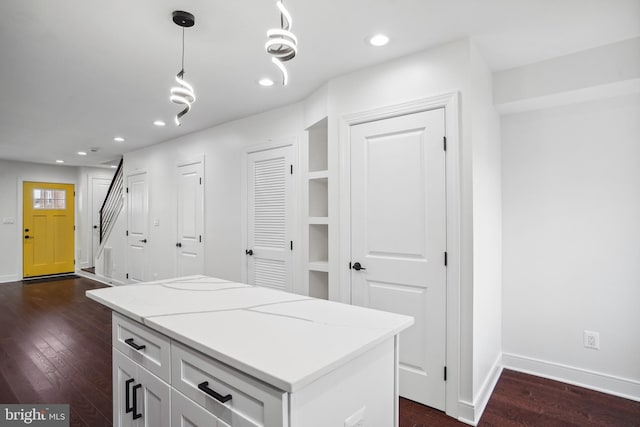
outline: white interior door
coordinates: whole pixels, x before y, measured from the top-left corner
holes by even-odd
[[[142,282],[146,280],[146,248],[148,237],[148,193],[147,176],[146,172],[143,172],[127,176],[127,213],[128,217],[127,244],[127,264],[128,278],[130,282]]]
[[[103,204],[112,180],[105,178],[91,177],[91,189],[92,193],[91,202],[92,228],[92,242],[91,251],[89,259],[89,267],[95,267],[95,256],[100,243],[100,210]]]
[[[352,126],[351,131],[351,245],[353,267],[351,271],[352,299],[353,304],[414,316],[415,324],[400,335],[400,395],[443,411],[445,403],[445,386],[444,377],[446,333],[446,268],[444,262],[446,247],[445,165],[444,136],[444,109],[438,109]]]
[[[248,217],[247,237],[247,276],[249,284],[271,287],[291,291],[293,274],[292,258],[293,244],[293,212],[294,202],[292,194],[292,145],[250,153],[248,157],[247,173]]]
[[[203,166],[202,161],[178,166],[178,170],[177,233],[178,233],[176,246],[177,250],[177,276],[184,276],[204,273],[204,257],[203,226],[204,204]]]

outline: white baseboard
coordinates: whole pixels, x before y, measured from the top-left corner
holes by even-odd
[[[469,425],[476,426],[478,422],[474,421],[475,414],[474,416],[475,410],[473,404],[467,401],[459,400],[458,403],[458,421],[462,422]]]
[[[483,413],[503,370],[502,358],[502,354],[499,354],[492,366],[485,380],[476,394],[473,403],[461,400],[459,402],[458,421],[474,426],[478,424]]]
[[[554,380],[578,386],[636,401],[640,401],[640,382],[611,375],[551,362],[508,353],[503,353],[502,363],[505,368]]]
[[[13,282],[22,280],[22,278],[18,275],[2,275],[4,276],[0,276],[0,283],[2,283]]]
[[[88,273],[81,270],[75,272],[76,274],[83,277],[111,286],[119,286],[127,284],[111,278],[103,276],[99,274],[94,274]]]

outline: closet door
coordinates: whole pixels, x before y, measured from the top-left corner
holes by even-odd
[[[249,153],[247,169],[248,220],[247,229],[248,240],[246,248],[248,280],[249,284],[264,286],[291,291],[292,287],[293,216],[292,177],[292,146],[286,146]]]
[[[438,409],[444,409],[445,397],[446,299],[446,205],[444,133],[444,109],[438,109],[356,125],[351,128],[351,263],[352,302],[357,305],[413,316],[416,324],[400,334],[400,395]]]
[[[127,177],[127,185],[126,189],[127,195],[127,273],[129,282],[143,282],[147,279],[146,275],[147,263],[148,223],[149,210],[148,203],[148,195],[147,172],[139,172],[141,173],[132,174]]]
[[[203,163],[201,161],[190,163],[182,164],[177,167],[177,210],[176,277],[198,274],[204,274],[204,243],[203,239],[204,229],[203,219],[204,215],[204,192]]]

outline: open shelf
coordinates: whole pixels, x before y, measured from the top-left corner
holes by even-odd
[[[328,225],[324,224],[309,224],[309,263],[320,261],[328,262]]]
[[[309,143],[309,172],[324,171],[328,170],[328,154],[327,149],[328,127],[328,120],[325,118],[312,126],[308,129]]]
[[[309,224],[326,225],[328,224],[328,217],[310,217],[309,216],[308,221]]]
[[[329,229],[330,225],[329,212],[329,186],[330,182],[328,159],[328,120],[326,117],[307,129],[308,139],[307,180],[308,200],[306,213],[308,237],[307,256],[305,265],[308,282],[308,295],[317,298],[329,299],[329,276],[330,272],[329,251]]]
[[[319,179],[309,179],[309,217],[328,217],[328,178],[321,178]]]
[[[314,262],[310,262],[308,267],[310,271],[327,272],[329,267],[328,261],[316,261]]]
[[[309,180],[325,179],[325,181],[328,177],[328,171],[326,170],[318,170],[320,171],[309,172],[308,177]]]
[[[309,271],[309,296],[316,297],[314,298],[328,299],[328,272],[313,271]]]

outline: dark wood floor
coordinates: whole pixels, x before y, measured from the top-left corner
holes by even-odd
[[[111,318],[109,310],[85,297],[86,290],[104,286],[85,277],[31,284],[13,283],[0,284],[0,403],[67,403],[71,406],[71,426],[111,426],[112,412],[111,389]],[[640,403],[516,372],[504,370],[478,426],[529,426],[552,427],[582,426],[640,427]],[[401,398],[400,405],[400,427],[466,426],[440,412]]]

